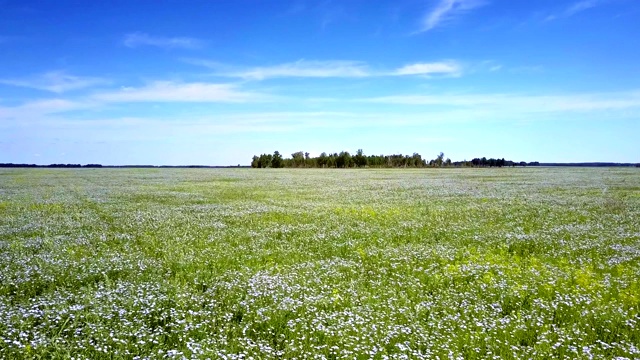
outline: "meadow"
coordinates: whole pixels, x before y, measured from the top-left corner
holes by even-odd
[[[0,169],[0,359],[278,359],[639,359],[640,355],[640,169],[604,168],[506,168],[498,169],[325,169]]]

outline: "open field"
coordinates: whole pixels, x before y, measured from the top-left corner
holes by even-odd
[[[108,359],[153,358],[299,359],[410,358],[442,359],[579,358],[640,359],[640,169],[498,169],[388,170],[112,169],[43,170],[0,169],[0,359]]]

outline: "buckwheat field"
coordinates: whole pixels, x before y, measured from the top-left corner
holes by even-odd
[[[0,359],[540,359],[563,358],[594,359],[640,359],[640,169],[504,168],[494,169],[339,170],[301,169],[0,169]]]

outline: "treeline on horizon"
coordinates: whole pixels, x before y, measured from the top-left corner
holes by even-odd
[[[510,160],[481,157],[466,161],[452,161],[441,152],[435,159],[426,160],[418,152],[411,155],[396,154],[392,155],[365,155],[361,148],[353,156],[347,151],[329,154],[323,152],[317,157],[311,157],[309,153],[300,151],[291,154],[291,158],[284,158],[277,150],[272,154],[253,155],[251,168],[351,168],[355,167],[396,168],[455,167],[493,167],[516,166],[539,166],[540,162],[515,162]]]
[[[640,167],[640,163],[592,162],[566,163],[515,162],[510,160],[487,158],[475,158],[470,161],[460,161],[452,162],[448,159],[444,159],[443,153],[428,162],[415,152],[413,156],[393,155],[366,156],[362,154],[351,155],[347,152],[329,154],[323,153],[320,157],[311,158],[308,153],[298,152],[291,158],[284,159],[277,151],[272,154],[263,154],[259,156],[254,156],[250,167],[256,168],[279,167],[301,168],[342,167],[375,167],[379,168],[402,167],[488,167],[521,166],[570,167]],[[250,166],[236,165],[221,166],[217,165],[129,165],[75,164],[50,164],[46,165],[19,163],[0,163],[0,168],[246,168]]]

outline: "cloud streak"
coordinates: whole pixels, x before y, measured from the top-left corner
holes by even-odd
[[[393,70],[386,70],[372,69],[366,63],[358,61],[333,60],[323,61],[313,61],[303,60],[271,66],[265,66],[241,69],[212,61],[197,59],[185,59],[184,61],[195,65],[204,66],[216,70],[215,76],[235,77],[247,80],[262,80],[274,78],[357,78],[391,76],[432,76],[436,75],[449,76],[460,76],[463,71],[462,65],[455,61],[426,62],[409,64]]]
[[[596,7],[604,3],[607,0],[583,0],[574,3],[569,6],[563,11],[559,13],[549,15],[546,19],[546,21],[551,21],[559,18],[563,18],[570,17],[579,13]]]
[[[94,94],[91,99],[98,101],[110,103],[143,102],[211,102],[234,103],[241,103],[253,101],[265,101],[268,97],[267,95],[239,90],[237,86],[232,84],[192,83],[181,83],[166,81],[157,81],[143,87],[133,88],[124,88],[117,91]]]
[[[269,78],[292,77],[327,78],[332,77],[354,78],[370,76],[370,71],[365,63],[354,61],[341,61],[337,60],[331,61],[315,61],[299,60],[299,61],[272,66],[261,67],[257,67],[226,74],[224,76],[237,77],[252,80],[261,80]]]
[[[20,105],[11,107],[0,107],[0,121],[0,125],[5,121],[11,120],[24,121],[33,118],[70,111],[84,109],[91,107],[92,105],[85,103],[63,99],[48,99],[44,100],[36,100],[24,103]]]
[[[0,79],[0,84],[30,88],[57,93],[62,93],[70,91],[82,89],[99,85],[107,84],[110,82],[106,79],[95,77],[86,77],[71,75],[63,71],[52,71],[36,76],[24,79]]]
[[[98,92],[75,99],[54,98],[29,101],[15,106],[0,106],[0,121],[24,121],[45,116],[80,110],[94,110],[99,109],[109,104],[128,103],[241,103],[274,101],[277,97],[261,93],[240,90],[237,85],[231,84],[197,83],[181,83],[165,81],[157,81],[141,87],[132,87],[109,91]]]
[[[167,49],[173,49],[177,48],[188,49],[196,49],[204,47],[204,41],[195,38],[185,37],[163,37],[153,36],[140,32],[126,34],[123,40],[123,44],[127,47],[132,48],[136,48],[144,46],[152,46]]]
[[[392,75],[402,76],[409,75],[444,75],[459,76],[462,72],[462,68],[459,63],[452,61],[448,61],[444,62],[424,63],[416,63],[404,66],[394,71]]]
[[[640,91],[594,94],[548,95],[534,95],[530,96],[522,95],[493,94],[433,95],[401,95],[361,99],[361,101],[379,103],[401,105],[427,106],[451,108],[471,108],[506,113],[580,112],[622,110],[640,108]]]
[[[582,11],[595,7],[599,2],[598,0],[585,0],[587,1],[582,1],[575,3],[569,7],[565,12],[569,15],[573,15]]]
[[[483,6],[487,4],[484,0],[439,0],[435,7],[433,8],[424,16],[421,28],[418,33],[429,31],[448,22],[450,22],[472,10]]]

